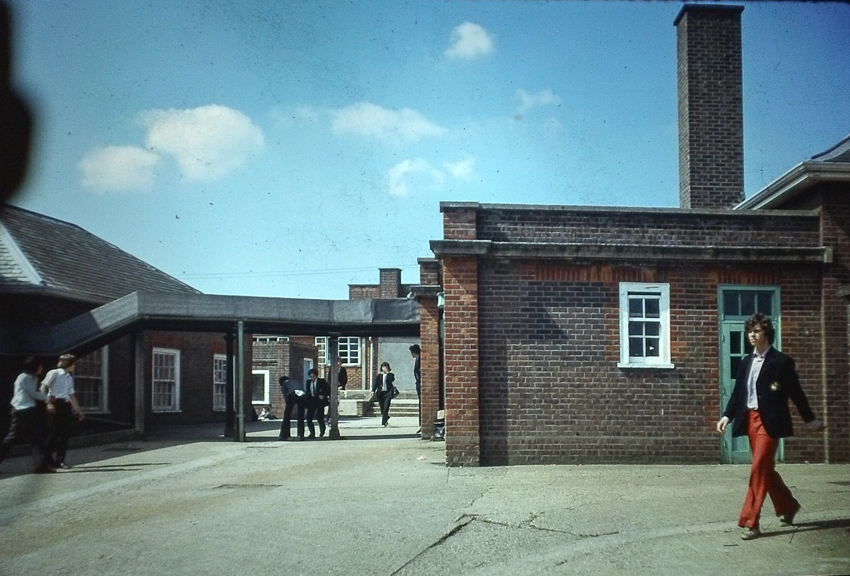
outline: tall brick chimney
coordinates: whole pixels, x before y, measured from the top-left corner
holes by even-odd
[[[380,288],[380,298],[397,298],[406,296],[400,292],[402,288],[401,279],[401,269],[393,268],[379,268]]]
[[[744,200],[741,17],[743,6],[685,4],[673,24],[677,27],[680,208],[717,209],[730,208]]]

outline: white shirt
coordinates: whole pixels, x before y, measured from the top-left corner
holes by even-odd
[[[72,374],[61,368],[56,368],[48,372],[44,379],[43,384],[47,386],[49,395],[64,400],[68,400],[71,394],[75,393]]]
[[[38,390],[39,383],[37,375],[29,374],[24,372],[19,375],[14,384],[14,391],[11,403],[14,410],[22,410],[35,407],[35,400],[46,401],[46,395],[42,393]]]
[[[759,406],[758,407],[757,389],[756,384],[764,362],[764,358],[770,348],[769,345],[761,355],[755,349],[753,352],[753,356],[747,387],[747,407],[752,410],[757,410]]]

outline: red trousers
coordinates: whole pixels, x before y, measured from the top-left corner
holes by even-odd
[[[779,440],[768,435],[763,426],[759,413],[753,409],[747,412],[748,424],[748,436],[753,458],[748,490],[745,502],[738,523],[740,527],[749,527],[758,530],[760,514],[766,495],[770,495],[777,516],[795,513],[800,506],[780,476],[775,470],[775,457],[778,446]]]

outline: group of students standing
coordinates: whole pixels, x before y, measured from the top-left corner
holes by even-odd
[[[283,418],[278,440],[285,441],[291,439],[291,427],[292,413],[296,413],[297,423],[296,430],[298,440],[305,440],[305,423],[309,434],[306,439],[316,439],[314,420],[319,425],[319,437],[325,436],[326,426],[325,408],[330,404],[331,387],[327,380],[318,377],[318,370],[314,368],[309,370],[307,379],[303,386],[299,382],[284,375],[278,380],[285,403]],[[387,361],[380,364],[380,370],[373,379],[371,389],[373,400],[377,400],[380,406],[382,427],[388,427],[390,418],[389,412],[392,399],[400,393],[394,384],[395,378]],[[414,376],[418,396],[421,389],[420,362],[421,348],[417,345],[411,345],[410,351],[415,360],[414,367]],[[345,390],[347,383],[347,372],[339,363],[339,388]]]
[[[0,444],[0,463],[7,456],[13,445],[21,443],[29,443],[33,445],[34,473],[53,473],[59,468],[71,468],[65,461],[69,438],[73,435],[75,420],[84,420],[84,414],[76,399],[73,374],[77,358],[69,353],[59,357],[57,368],[48,371],[41,380],[44,370],[43,364],[36,357],[28,357],[23,361],[22,371],[16,379],[11,404],[11,416],[9,432]]]

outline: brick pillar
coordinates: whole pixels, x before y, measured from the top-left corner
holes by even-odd
[[[420,359],[421,381],[421,396],[420,400],[421,422],[421,439],[430,439],[433,434],[433,427],[440,405],[440,396],[441,354],[439,336],[439,311],[436,297],[420,297],[420,337],[421,355]]]
[[[744,199],[742,63],[741,36],[741,6],[684,5],[675,21],[677,28],[679,126],[680,208],[720,209],[733,207]]]
[[[448,466],[478,466],[480,462],[479,380],[478,327],[478,267],[476,257],[447,257],[443,257],[444,327],[446,438],[446,461]]]

